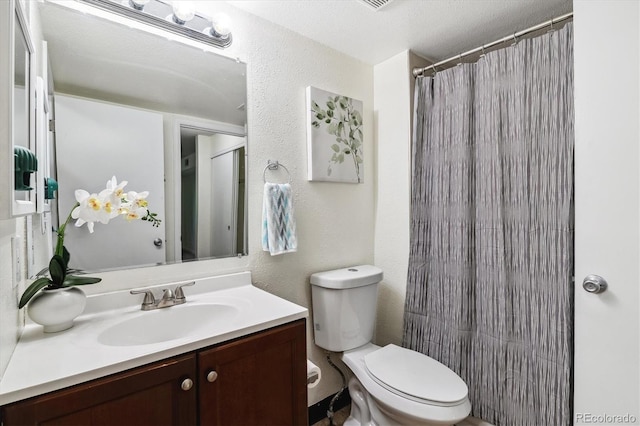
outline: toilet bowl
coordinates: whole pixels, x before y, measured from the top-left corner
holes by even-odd
[[[471,408],[468,396],[468,388],[462,379],[444,365],[426,356],[410,350],[393,345],[380,347],[370,343],[361,347],[343,353],[342,359],[354,375],[349,381],[349,390],[352,401],[352,414],[344,426],[371,425],[452,425],[467,417]]]
[[[354,373],[349,382],[349,391],[352,401],[350,415],[344,426],[395,425],[452,425],[468,416],[471,408],[466,384],[456,373],[437,361],[423,354],[394,345],[376,346],[372,342],[377,300],[377,285],[382,279],[382,270],[374,266],[362,265],[353,267],[313,274],[311,278],[314,331],[314,340],[317,345],[329,351],[342,352],[342,361]]]

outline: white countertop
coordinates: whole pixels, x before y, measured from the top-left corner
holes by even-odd
[[[195,280],[197,285],[183,288],[187,299],[186,304],[162,309],[180,309],[189,305],[222,303],[236,306],[240,312],[230,320],[216,321],[194,330],[185,330],[185,337],[162,342],[142,345],[112,346],[101,343],[98,337],[104,330],[136,316],[151,314],[158,311],[141,312],[140,307],[142,295],[134,296],[125,291],[89,296],[84,314],[76,319],[72,328],[58,333],[43,333],[41,326],[32,324],[26,326],[14,352],[0,384],[0,405],[6,404],[91,380],[212,345],[307,317],[307,309],[252,286],[250,272],[239,273]],[[157,288],[173,288],[175,285],[162,285]],[[156,297],[161,293],[156,289]]]

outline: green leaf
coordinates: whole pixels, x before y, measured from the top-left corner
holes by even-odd
[[[36,280],[30,285],[27,288],[21,297],[18,305],[19,309],[23,308],[35,294],[43,288],[51,284],[53,282],[48,278],[44,277]]]
[[[54,255],[51,260],[49,264],[49,271],[51,278],[53,286],[57,287],[61,287],[66,275],[66,264],[64,260],[61,256]]]
[[[337,156],[337,160],[339,163],[343,163],[344,161],[344,154],[341,154]]]
[[[344,153],[346,155],[350,155],[351,153],[351,151],[350,150],[346,150],[345,148]]]
[[[326,112],[326,113],[328,117],[333,117],[334,115],[334,111],[330,109]]]
[[[357,163],[363,163],[363,159],[359,156],[356,156],[356,159]]]
[[[63,283],[63,287],[67,287],[83,285],[94,284],[100,282],[102,278],[81,276],[67,275]]]
[[[314,101],[312,101],[312,108],[314,111],[321,110],[321,109],[318,104]]]
[[[319,120],[323,120],[325,117],[325,116],[324,112],[317,112],[316,114],[316,118]]]
[[[329,100],[326,104],[329,109],[329,110],[333,110],[335,109],[335,105],[333,101]]]
[[[336,152],[339,152],[340,151],[340,147],[336,144],[334,144],[330,147]]]
[[[68,266],[70,259],[70,254],[68,250],[63,245],[63,252],[62,257],[64,261],[65,265],[65,271]]]

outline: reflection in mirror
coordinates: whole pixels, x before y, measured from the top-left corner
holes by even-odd
[[[55,87],[54,102],[56,121],[55,147],[59,217],[66,216],[75,202],[74,190],[100,191],[112,176],[129,182],[125,189],[150,192],[149,206],[163,220],[159,229],[144,223],[110,222],[107,227],[96,224],[94,234],[90,235],[86,228],[68,227],[65,243],[72,255],[70,267],[88,271],[110,270],[181,261],[246,254],[245,176],[246,172],[246,65],[231,59],[89,14],[82,13],[59,4],[46,1],[38,5],[44,38],[48,43],[51,73]]]
[[[182,239],[180,248],[183,260],[196,258],[219,257],[229,253],[237,253],[238,247],[245,247],[244,209],[245,185],[244,177],[245,169],[245,137],[217,133],[204,129],[181,127],[181,190],[182,194],[181,207]]]
[[[31,58],[28,41],[25,36],[26,32],[22,25],[23,25],[17,10],[14,16],[14,76],[13,99],[13,145],[22,147],[26,149],[30,149],[30,124],[29,120],[30,100],[30,78]],[[20,187],[22,189],[15,192],[15,200],[29,201],[32,192],[24,189],[35,185],[34,181],[23,182],[22,176],[16,176],[17,181],[16,188]],[[28,174],[25,176],[32,176]]]

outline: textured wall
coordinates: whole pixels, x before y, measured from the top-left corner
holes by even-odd
[[[384,279],[379,289],[376,343],[380,345],[401,344],[409,246],[411,144],[411,126],[413,89],[414,79],[411,74],[411,69],[416,66],[426,66],[427,62],[409,51],[405,51],[374,66],[374,86],[375,98],[374,103],[376,146],[377,194],[375,233],[375,264],[384,270]]]

